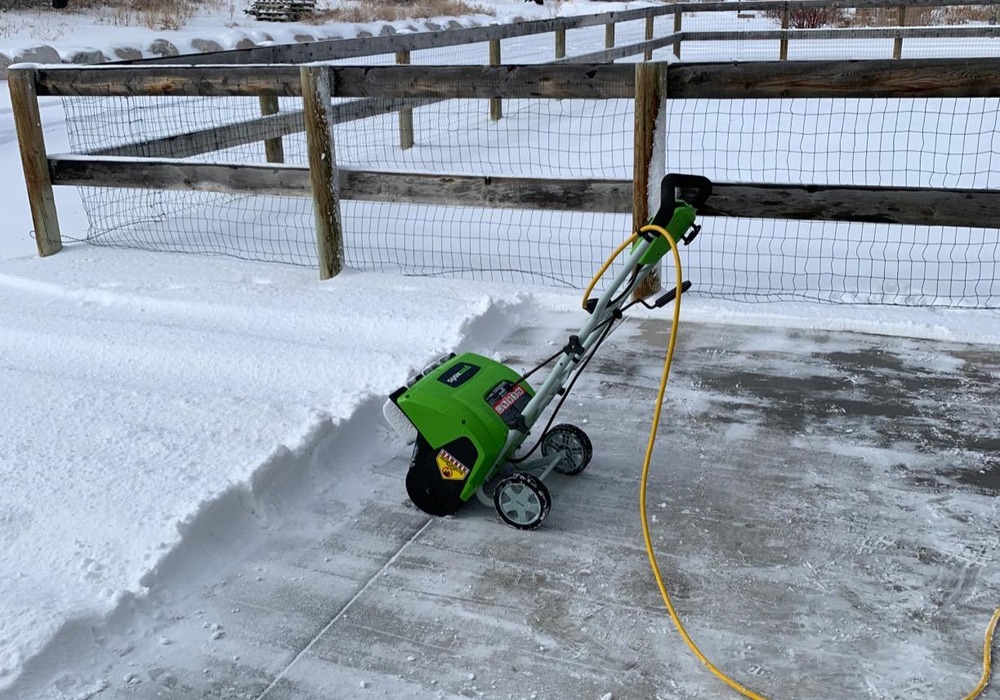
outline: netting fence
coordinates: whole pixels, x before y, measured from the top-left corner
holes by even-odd
[[[667,100],[666,170],[696,173],[724,182],[870,185],[939,188],[996,188],[998,99],[887,99]],[[972,306],[1000,306],[997,272],[999,221],[983,221],[981,230],[869,223],[710,218],[698,243],[685,251],[697,293],[742,300],[801,299],[837,302]],[[365,171],[632,181],[634,104],[631,100],[533,99],[503,100],[501,119],[492,119],[487,100],[431,100],[413,109],[413,147],[401,148],[398,106],[387,100],[334,100],[347,109],[363,101],[373,116],[345,120],[334,127],[338,167]],[[341,201],[347,266],[359,269],[570,287],[583,286],[606,255],[632,228],[630,215],[365,201]],[[100,187],[81,189],[91,227],[86,239],[95,244],[229,256],[313,266],[316,261],[313,204],[309,198]],[[124,145],[153,141],[155,145],[126,151],[134,157],[178,157],[172,139],[224,126],[256,128],[263,112],[258,98],[68,98],[64,103],[74,153],[120,152]],[[267,162],[263,140],[244,135],[236,145],[198,144],[179,155],[184,161],[239,164]],[[488,60],[488,47],[482,43],[410,52],[411,65],[484,65]],[[503,63],[542,63],[552,60],[551,35],[504,40]],[[684,43],[685,60],[706,59],[713,44],[715,60],[754,50],[776,51],[779,42],[689,42]],[[282,164],[306,165],[306,137],[299,130],[281,136]],[[608,35],[601,26],[578,30],[571,44],[579,54],[601,49]],[[627,22],[615,27],[618,44],[643,40],[645,22]],[[392,65],[398,56],[390,53],[332,62],[338,64]],[[907,51],[929,53],[946,49],[937,40],[907,39]],[[279,117],[294,120],[303,107],[300,98],[280,98]],[[989,54],[997,49],[985,38],[981,46],[966,42],[946,50]],[[790,57],[813,58],[805,44],[791,43]],[[774,22],[775,18],[738,18],[733,22]],[[673,56],[668,47],[652,53],[655,60]],[[685,30],[702,21],[689,15]],[[859,54],[875,51],[869,41]],[[846,45],[834,49],[843,59]]]

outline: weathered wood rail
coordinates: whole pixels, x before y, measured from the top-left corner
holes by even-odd
[[[40,255],[53,254],[61,245],[51,188],[58,185],[179,189],[313,197],[317,204],[320,260],[324,276],[335,274],[344,260],[337,199],[382,200],[457,205],[633,213],[635,222],[645,221],[662,168],[663,137],[656,114],[665,99],[897,98],[908,97],[1000,97],[1000,59],[865,60],[861,61],[674,64],[574,64],[510,66],[312,66],[122,66],[83,68],[22,66],[12,68],[13,102]],[[585,181],[365,172],[337,168],[329,129],[342,115],[329,103],[333,97],[378,97],[400,101],[463,98],[635,99],[636,103],[636,161],[633,181]],[[38,95],[78,96],[99,95],[219,96],[278,95],[303,97],[302,113],[271,116],[275,128],[254,133],[255,140],[271,138],[303,123],[313,154],[325,154],[308,167],[277,164],[227,165],[184,162],[175,158],[229,146],[224,128],[143,143],[145,157],[134,157],[138,144],[108,150],[102,155],[46,155],[38,120]],[[845,221],[969,227],[1000,227],[1000,193],[991,190],[734,183],[719,183],[703,213],[711,216]]]

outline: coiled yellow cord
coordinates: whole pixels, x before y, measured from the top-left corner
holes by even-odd
[[[640,514],[645,545],[652,571],[668,614],[685,643],[710,672],[742,696],[756,700],[768,700],[761,695],[729,677],[715,666],[700,650],[685,629],[673,605],[663,580],[652,545],[647,516],[646,499],[648,476],[666,388],[675,347],[680,314],[682,267],[678,248],[672,237],[663,228],[653,225],[641,227],[640,232],[654,231],[666,238],[670,245],[674,260],[676,275],[676,292],[672,326],[641,475],[640,488]],[[988,684],[991,673],[991,651],[994,634],[1000,618],[1000,608],[996,609],[986,630],[983,653],[983,669],[979,684],[962,700],[976,700]],[[612,255],[594,277],[583,298],[584,305],[597,282],[617,256],[639,236],[634,233]]]

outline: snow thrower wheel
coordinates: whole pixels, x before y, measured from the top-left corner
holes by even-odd
[[[551,497],[547,488],[541,480],[529,473],[517,472],[501,480],[494,491],[494,503],[497,513],[504,522],[518,529],[528,530],[538,527],[548,514],[551,504]]]
[[[561,424],[553,427],[543,437],[541,447],[543,456],[548,456],[560,452],[565,452],[565,457],[553,468],[558,472],[569,475],[580,474],[589,464],[593,455],[592,442],[585,432],[577,426],[569,424]]]
[[[405,482],[408,495],[413,503],[423,512],[436,516],[446,516],[455,514],[463,504],[461,494],[464,487],[464,481],[443,480],[436,459],[439,450],[432,449],[422,436],[417,437],[410,466],[407,472]],[[472,443],[465,438],[448,444],[448,447],[456,453],[464,456]]]

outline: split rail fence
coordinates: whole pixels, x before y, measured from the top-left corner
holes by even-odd
[[[781,40],[779,60],[787,58],[787,41],[799,38],[894,37],[894,58],[877,60],[614,64],[615,59],[640,55],[648,61],[655,51],[671,46],[678,56],[682,42],[733,38],[726,32],[682,32],[682,17],[689,12],[794,10],[815,7],[891,7],[905,20],[906,8],[942,6],[942,0],[873,1],[801,0],[794,2],[683,3],[635,10],[488,27],[259,48],[89,67],[19,65],[10,67],[8,76],[39,255],[51,255],[63,247],[52,187],[65,186],[160,189],[312,197],[316,219],[316,249],[322,278],[337,274],[345,262],[339,200],[390,201],[445,205],[629,214],[636,226],[646,221],[659,196],[655,186],[663,173],[669,125],[661,117],[667,100],[1000,98],[1000,59],[901,59],[898,43],[910,36],[995,36],[996,26],[740,31],[739,40]],[[634,99],[634,176],[627,180],[585,180],[374,172],[337,166],[332,125],[398,111],[400,149],[413,146],[412,109],[447,99],[480,99],[489,104],[491,119],[502,119],[502,99]],[[707,216],[988,228],[1000,223],[1000,193],[994,190],[720,182],[702,213]],[[182,133],[81,154],[48,154],[43,140],[38,97],[173,96],[258,97],[261,117],[252,121]],[[489,42],[489,66],[409,66],[411,51],[477,42]],[[554,32],[554,62],[534,65],[502,65],[500,41],[507,38]],[[193,163],[182,159],[258,141],[264,144],[267,164]],[[605,51],[568,56],[566,30],[605,25]],[[305,131],[309,165],[284,164],[282,137]],[[645,41],[615,47],[615,24],[645,19]],[[330,61],[394,53],[397,65],[329,65]],[[301,97],[302,111],[278,111],[278,98]],[[655,38],[655,19],[673,17],[673,33]],[[997,6],[1000,0],[979,0],[968,5]],[[352,102],[333,104],[333,98],[354,98]]]
[[[461,205],[632,213],[636,223],[646,220],[654,185],[663,171],[663,121],[656,118],[665,99],[870,98],[944,97],[949,98],[1000,97],[1000,59],[891,60],[692,64],[675,63],[542,65],[481,67],[445,66],[310,66],[196,67],[166,66],[79,68],[13,67],[9,79],[39,252],[44,257],[62,248],[52,186],[181,189],[313,197],[317,219],[317,249],[323,278],[336,274],[343,264],[343,245],[338,214],[338,198]],[[330,97],[410,99],[625,98],[636,99],[636,163],[633,181],[596,181],[377,173],[337,168],[330,126],[337,120]],[[77,96],[293,96],[301,96],[310,157],[309,167],[280,164],[242,165],[185,162],[171,158],[50,154],[46,153],[36,97],[48,95],[70,98]],[[702,213],[707,216],[840,221],[974,227],[1000,222],[1000,192],[995,190],[719,183]],[[188,142],[220,144],[225,126],[212,135],[187,136]]]

